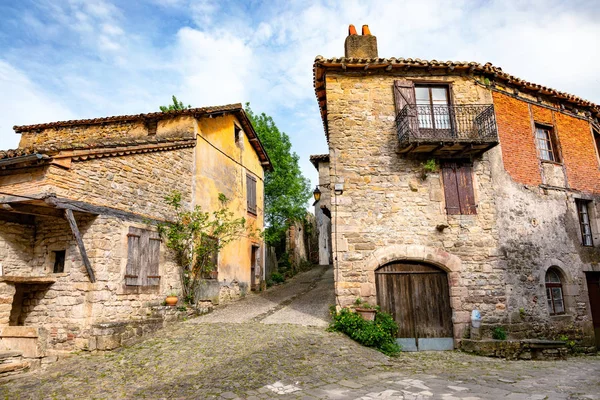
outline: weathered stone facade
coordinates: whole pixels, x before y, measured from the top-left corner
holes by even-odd
[[[132,255],[129,240],[132,229],[156,231],[152,221],[169,221],[173,212],[164,200],[173,191],[180,191],[185,208],[199,205],[209,212],[216,208],[218,193],[226,193],[236,216],[249,217],[246,205],[247,189],[240,178],[250,172],[257,177],[256,210],[251,216],[253,230],[261,230],[263,206],[262,191],[263,168],[268,167],[268,159],[239,104],[213,110],[197,109],[168,114],[157,113],[138,116],[67,122],[15,128],[23,135],[19,149],[2,153],[0,160],[6,167],[0,173],[0,188],[3,193],[0,221],[0,346],[7,348],[37,342],[44,349],[29,357],[40,358],[78,349],[105,350],[131,343],[139,336],[157,329],[180,316],[183,312],[161,306],[166,294],[180,291],[181,285],[178,267],[171,252],[161,243],[157,255],[158,270],[149,275],[148,282],[138,286],[127,283],[127,264]],[[263,246],[260,237],[252,236],[228,245],[219,255],[219,277],[216,281],[216,301],[232,301],[243,295],[254,279],[262,280],[262,275],[252,278],[249,271],[262,271],[262,257],[252,258],[255,265],[251,267],[251,250],[261,253]],[[65,214],[65,209],[72,210],[82,244],[78,243]],[[82,255],[81,246],[85,249],[95,279],[91,278]],[[247,150],[229,155],[229,143]],[[30,327],[42,332],[34,337],[25,329]],[[5,335],[1,329],[6,326],[12,328]],[[227,180],[237,175],[235,185]]]
[[[482,333],[489,338],[494,327],[504,327],[512,338],[556,338],[566,334],[584,348],[595,341],[585,272],[600,271],[599,229],[597,204],[598,164],[590,125],[592,118],[585,110],[560,107],[558,99],[548,96],[522,94],[507,83],[495,85],[492,74],[477,73],[474,62],[458,68],[443,63],[395,59],[324,59],[319,56],[315,62],[315,82],[329,145],[329,174],[332,222],[332,242],[336,273],[336,293],[340,306],[349,306],[358,298],[377,304],[376,270],[391,262],[418,262],[435,266],[447,273],[455,343],[468,336],[472,310],[480,310],[483,319]],[[414,84],[447,85],[450,105],[494,105],[500,145],[476,155],[466,157],[472,165],[472,179],[477,212],[471,215],[447,215],[444,181],[441,171],[424,171],[424,162],[441,157],[427,153],[403,152],[399,145],[394,90],[396,80],[410,81]],[[534,125],[543,123],[557,130],[562,158],[560,163],[541,162],[537,154]],[[551,266],[560,273],[566,312],[550,316],[546,298],[545,276]],[[589,199],[594,247],[583,246],[575,199]],[[343,193],[336,195],[332,186],[337,183],[343,185]],[[441,160],[462,159],[460,155],[442,156]],[[577,153],[587,158],[585,167],[578,160]]]

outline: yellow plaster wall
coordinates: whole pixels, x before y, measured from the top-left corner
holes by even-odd
[[[193,194],[194,204],[201,206],[203,210],[214,210],[219,207],[218,194],[223,192],[230,200],[229,207],[239,217],[245,217],[252,227],[261,231],[263,227],[263,170],[258,157],[243,130],[240,133],[240,139],[236,144],[233,124],[241,125],[233,115],[227,115],[213,118],[203,118],[196,123],[198,137],[195,152],[195,172]],[[264,263],[262,252],[263,242],[261,238],[245,236],[222,249],[219,255],[219,270],[218,279],[226,284],[236,279],[240,284],[246,283],[249,287],[251,280],[251,249],[253,244],[260,246],[259,261],[262,270]],[[247,172],[256,176],[257,216],[247,213],[246,178]]]

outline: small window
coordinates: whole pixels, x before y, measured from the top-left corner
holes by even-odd
[[[589,207],[592,201],[577,199],[576,203],[582,238],[582,246],[593,246],[592,232],[591,228],[589,212]]]
[[[149,120],[151,121],[147,121],[146,124],[148,135],[156,135],[157,131],[157,126],[158,122],[155,120]]]
[[[550,315],[564,314],[565,310],[563,297],[562,284],[559,273],[553,268],[551,268],[546,272],[545,282],[548,308]]]
[[[446,162],[441,165],[447,213],[448,215],[477,214],[476,208],[473,184],[473,173],[471,164],[466,162]]]
[[[593,126],[593,135],[596,148],[598,157],[600,158],[600,128]]]
[[[53,251],[54,255],[54,260],[53,273],[63,273],[65,264],[66,252],[65,250],[60,250],[58,251]]]
[[[560,162],[558,155],[556,143],[556,139],[552,128],[545,126],[537,125],[535,126],[536,134],[536,140],[540,158],[543,160],[555,162]]]
[[[255,215],[257,214],[256,187],[256,178],[248,173],[247,175],[247,207],[248,213]]]
[[[160,276],[159,275],[159,268],[160,238],[157,232],[131,227],[127,236],[128,242],[128,255],[125,278],[125,284],[128,286],[155,286],[159,285]]]
[[[236,143],[240,143],[239,142],[241,138],[241,128],[236,124],[234,124],[234,139]]]

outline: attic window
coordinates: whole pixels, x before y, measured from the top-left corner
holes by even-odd
[[[152,121],[147,121],[146,125],[148,133],[148,135],[156,135],[157,131],[157,121],[155,120],[150,120]]]
[[[236,143],[239,143],[241,136],[241,128],[236,124],[234,124],[234,138]]]

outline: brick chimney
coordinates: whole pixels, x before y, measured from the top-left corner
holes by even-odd
[[[376,37],[371,34],[368,25],[362,25],[362,35],[359,36],[354,25],[349,25],[349,33],[345,41],[345,58],[378,58],[377,42]]]

